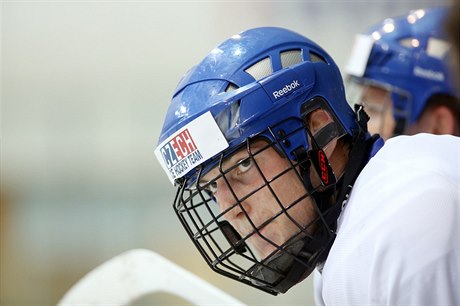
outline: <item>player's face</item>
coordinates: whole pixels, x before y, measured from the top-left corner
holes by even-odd
[[[390,92],[384,89],[374,86],[365,86],[363,90],[361,103],[369,116],[368,129],[371,134],[379,133],[381,137],[385,140],[393,136],[396,123],[393,114],[393,110]]]
[[[271,244],[268,240],[277,245],[281,245],[294,235],[299,233],[301,229],[314,219],[315,213],[310,199],[303,184],[287,159],[282,157],[271,147],[266,148],[268,143],[262,141],[257,141],[250,146],[254,156],[253,160],[249,155],[246,148],[239,151],[227,159],[223,165],[223,171],[235,167],[219,179],[220,171],[216,168],[207,173],[200,181],[200,185],[209,184],[207,189],[212,192],[225,219],[230,222],[242,237],[251,236],[246,242],[256,253],[260,258],[264,258],[276,250],[275,246]]]

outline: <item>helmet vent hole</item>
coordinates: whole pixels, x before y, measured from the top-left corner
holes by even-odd
[[[252,76],[257,81],[273,73],[270,57],[267,57],[247,68],[245,71],[246,72]]]
[[[399,40],[399,44],[404,47],[410,49],[416,48],[420,46],[420,42],[418,39],[414,38],[404,38]]]
[[[327,65],[327,61],[321,56],[313,52],[310,52],[310,61],[314,63],[319,62],[326,63]]]
[[[300,49],[296,50],[292,50],[284,51],[280,53],[281,63],[283,69],[300,63],[302,62],[302,54]]]
[[[225,92],[231,92],[239,88],[237,87],[239,86],[234,85],[236,84],[231,83],[230,82],[225,90]]]
[[[429,56],[434,57],[439,59],[443,59],[448,51],[449,51],[451,46],[450,43],[444,40],[436,38],[430,37],[428,40],[427,49],[426,51]]]

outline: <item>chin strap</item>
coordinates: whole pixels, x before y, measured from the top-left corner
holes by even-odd
[[[338,193],[335,198],[333,196],[329,198],[334,204],[325,213],[324,218],[328,227],[329,233],[333,233],[333,238],[324,249],[317,263],[318,264],[322,264],[326,259],[336,235],[337,225],[337,220],[347,203],[354,184],[357,178],[369,160],[383,145],[383,141],[378,134],[371,136],[370,137],[367,131],[367,124],[369,117],[365,112],[362,106],[358,105],[355,105],[355,111],[357,115],[359,128],[353,135],[353,146],[350,151],[347,165],[341,178],[336,186]]]
[[[357,178],[364,167],[368,162],[372,154],[375,154],[375,150],[373,150],[374,144],[379,143],[380,136],[376,134],[370,137],[367,131],[367,122],[369,118],[361,105],[355,105],[355,109],[358,121],[359,129],[353,133],[353,145],[350,151],[347,164],[343,174],[336,186],[337,193],[335,197],[331,196],[329,201],[333,203],[325,213],[324,218],[330,231],[334,233],[334,238],[337,225],[337,220],[342,210],[347,202],[353,186]],[[327,253],[324,259],[327,257]]]

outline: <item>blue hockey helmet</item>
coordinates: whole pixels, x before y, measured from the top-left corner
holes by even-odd
[[[263,236],[260,229],[280,215],[288,215],[286,207],[262,225],[247,219],[254,229],[249,233],[238,232],[225,218],[230,209],[218,211],[210,185],[216,178],[202,182],[201,178],[212,169],[219,167],[219,177],[226,181],[226,176],[232,169],[223,169],[223,161],[239,150],[247,148],[248,158],[239,161],[235,167],[242,166],[250,159],[256,164],[258,157],[251,150],[251,142],[256,139],[262,139],[289,162],[297,180],[302,182],[305,193],[289,206],[294,206],[307,197],[319,194],[337,183],[331,171],[326,172],[327,181],[320,175],[323,184],[315,190],[308,181],[311,160],[319,156],[323,164],[314,163],[318,172],[330,168],[321,150],[331,139],[349,136],[352,140],[361,126],[354,112],[346,101],[342,78],[338,68],[331,57],[317,44],[303,36],[286,29],[271,27],[262,27],[245,31],[228,39],[214,49],[182,78],[173,95],[155,153],[171,181],[179,187],[173,206],[179,218],[194,243],[212,269],[219,273],[273,294],[284,292],[312,271],[327,253],[333,239],[332,225],[337,219],[326,222],[327,207],[316,207],[318,214],[315,235],[305,228],[309,225],[292,221],[299,230],[297,236],[281,244],[264,237],[267,243],[276,249],[269,257],[259,257],[246,242],[254,235]],[[305,117],[319,108],[326,109],[335,123],[314,135],[307,130]],[[233,191],[234,203],[231,209],[245,210],[241,202],[248,200],[238,197],[238,192]],[[269,190],[278,203],[282,202],[266,180],[264,190]],[[260,187],[251,194],[255,194],[264,187]]]
[[[406,15],[386,19],[382,22],[372,26],[363,34],[358,35],[346,71],[348,75],[346,86],[347,90],[347,97],[350,103],[367,103],[361,100],[362,90],[356,89],[368,85],[379,87],[387,91],[392,105],[393,116],[396,121],[395,134],[404,133],[404,129],[416,122],[422,113],[429,99],[435,95],[446,95],[454,97],[460,97],[458,89],[455,85],[453,75],[454,71],[450,69],[449,58],[450,45],[444,29],[444,21],[448,13],[448,7],[435,7],[437,8],[421,9],[415,10]]]
[[[357,127],[353,110],[346,103],[341,75],[334,61],[322,48],[312,41],[294,32],[284,29],[272,27],[263,27],[249,30],[234,36],[215,48],[197,65],[185,74],[176,88],[165,118],[159,141],[159,145],[194,120],[208,112],[212,115],[228,143],[229,149],[237,147],[249,137],[253,136],[270,126],[290,117],[301,118],[305,102],[315,97],[323,99],[332,110],[343,132],[352,135],[352,129]],[[291,141],[289,148],[308,147],[305,138]],[[172,179],[191,175],[193,171],[185,173],[176,171]],[[267,133],[265,136],[273,141],[272,136]]]

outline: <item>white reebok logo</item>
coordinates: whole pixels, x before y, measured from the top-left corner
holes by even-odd
[[[274,91],[272,94],[276,99],[280,98],[284,95],[290,92],[296,88],[300,86],[299,81],[297,80],[293,80],[293,82],[284,86],[282,89]]]
[[[445,78],[443,73],[439,71],[435,71],[430,69],[424,69],[418,66],[415,66],[413,71],[414,75],[422,78],[429,79],[436,81],[443,82]]]

